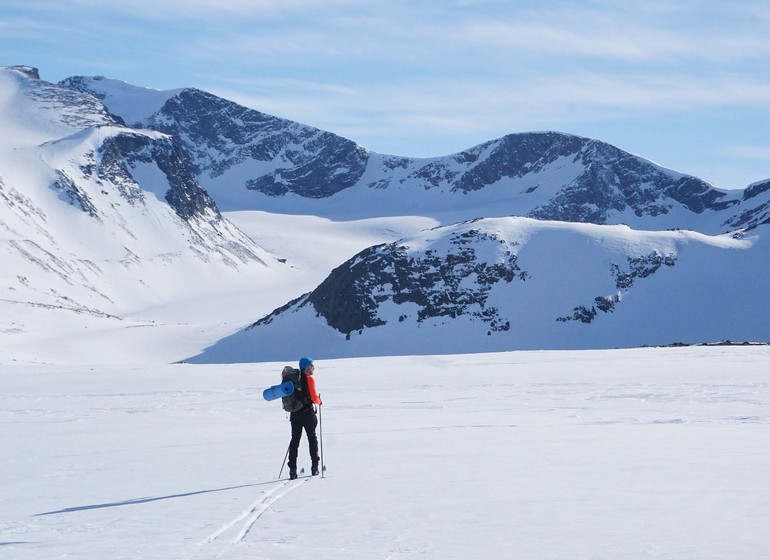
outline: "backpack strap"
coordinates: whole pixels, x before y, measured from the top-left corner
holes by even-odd
[[[301,394],[300,401],[301,399],[306,406],[312,404],[309,394],[309,392],[307,380],[307,376],[300,370],[300,378]]]

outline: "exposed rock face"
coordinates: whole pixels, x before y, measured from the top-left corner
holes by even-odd
[[[87,193],[72,179],[67,174],[60,170],[55,171],[56,178],[51,187],[60,194],[61,198],[73,206],[77,207],[94,218],[99,219],[99,214]]]
[[[541,219],[593,223],[610,223],[610,213],[631,211],[637,216],[655,216],[668,213],[672,208],[683,206],[697,215],[707,210],[724,210],[739,203],[735,199],[697,178],[672,172],[603,142],[556,132],[512,134],[456,154],[421,164],[420,160],[389,159],[382,165],[394,168],[414,169],[399,181],[414,181],[424,189],[444,188],[447,192],[466,193],[479,191],[497,183],[530,177],[542,176],[542,181],[531,187],[526,194],[531,195],[544,191],[549,192],[547,201],[536,205],[528,204],[524,195],[519,212],[512,208],[512,213]],[[394,182],[386,178],[368,186],[379,188],[389,188]],[[553,171],[570,167],[572,172],[565,175]]]
[[[166,102],[160,111],[142,124],[150,128],[176,136],[190,157],[195,173],[212,177],[221,175],[233,166],[249,160],[272,163],[275,169],[247,181],[244,187],[277,197],[289,192],[312,198],[328,197],[356,183],[366,168],[368,152],[353,142],[330,133],[256,111],[196,89],[186,89]]]
[[[10,70],[14,70],[19,72],[34,80],[40,80],[40,77],[38,68],[28,66],[20,65],[17,65],[8,67]]]
[[[90,127],[115,124],[121,124],[107,110],[99,99],[88,93],[70,90],[45,81],[41,80],[36,69],[23,67],[13,67],[25,76],[20,82],[20,89],[29,102],[42,109],[42,113],[37,115],[58,123],[63,127],[69,128],[72,132]]]
[[[389,301],[397,305],[414,304],[418,310],[415,318],[419,322],[438,317],[455,318],[465,314],[481,319],[493,330],[507,330],[509,324],[504,320],[500,320],[496,308],[487,306],[487,296],[495,283],[526,279],[526,273],[519,269],[516,255],[504,248],[498,261],[490,264],[477,256],[478,244],[503,244],[496,236],[477,230],[468,230],[451,235],[448,241],[450,248],[446,253],[430,250],[414,253],[396,243],[376,246],[366,250],[333,271],[331,275],[309,295],[308,300],[333,328],[345,333],[385,324],[378,314],[380,304]]]
[[[529,215],[534,218],[593,223],[607,223],[609,211],[623,212],[630,209],[636,216],[655,216],[668,213],[674,206],[682,205],[697,215],[708,209],[721,211],[738,202],[734,200],[724,200],[727,195],[696,178],[687,176],[675,177],[643,159],[629,155],[609,145],[589,140],[581,151],[573,157],[585,166],[585,171],[570,185],[564,188],[547,203],[535,209]]]
[[[770,180],[753,184],[743,191],[743,196],[741,202],[741,206],[738,212],[725,223],[733,229],[742,228],[750,229],[762,224],[770,223]]]
[[[555,320],[562,322],[571,321],[579,321],[587,324],[592,322],[600,311],[604,313],[612,312],[621,300],[620,294],[632,287],[636,279],[645,278],[655,273],[663,266],[674,267],[677,258],[673,255],[663,255],[656,251],[642,257],[627,256],[627,269],[623,270],[618,264],[613,263],[610,268],[618,292],[614,297],[600,296],[594,297],[594,304],[590,307],[580,305],[574,308],[571,315],[559,317]]]
[[[642,257],[627,256],[628,267],[628,271],[622,271],[618,265],[613,264],[611,268],[613,277],[616,279],[616,286],[618,290],[627,289],[631,287],[636,279],[641,278],[645,278],[655,273],[662,266],[675,266],[676,259],[674,255],[663,255],[657,252],[654,252]]]
[[[134,198],[143,196],[142,192],[134,182],[130,171],[126,165],[132,166],[138,162],[149,163],[154,162],[167,178],[169,186],[164,198],[181,218],[188,220],[198,215],[203,215],[209,212],[218,217],[221,215],[215,203],[200,185],[188,165],[185,152],[173,137],[153,138],[143,135],[125,133],[108,139],[100,149],[101,160],[98,170],[99,175],[118,185],[127,185],[123,190],[124,197],[130,201]]]
[[[86,162],[78,166],[83,178],[94,178],[101,185],[108,185],[110,189],[116,189],[124,201],[133,206],[142,205],[146,199],[146,193],[132,176],[132,169],[138,162],[155,165],[164,173],[168,188],[163,197],[181,219],[188,220],[202,216],[219,219],[221,215],[215,203],[197,181],[186,162],[186,155],[173,137],[154,137],[126,130],[122,132],[107,134],[95,152],[85,154]],[[77,179],[62,170],[56,170],[57,179],[51,187],[61,193],[63,199],[98,219],[98,211],[85,189],[78,185]]]
[[[474,229],[465,229],[449,234],[446,248],[438,252],[434,249],[416,252],[398,243],[380,245],[366,250],[333,271],[328,278],[304,299],[302,305],[311,304],[330,326],[345,334],[387,324],[380,314],[380,306],[384,304],[414,304],[418,324],[430,318],[470,316],[483,321],[491,332],[509,330],[510,322],[498,308],[487,303],[490,291],[498,283],[526,282],[531,274],[520,268],[515,250],[519,243],[505,240],[492,233]],[[599,312],[611,312],[620,301],[620,294],[630,289],[636,280],[651,276],[663,266],[674,267],[676,256],[653,252],[645,256],[627,256],[625,265],[613,263],[607,272],[615,279],[616,296],[597,296],[592,307],[576,306],[570,316],[554,317],[557,321],[577,320],[589,324]],[[402,314],[398,320],[403,321],[408,317]]]

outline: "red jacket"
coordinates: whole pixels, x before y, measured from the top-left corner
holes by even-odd
[[[313,403],[317,405],[321,405],[322,403],[320,396],[316,389],[315,382],[314,378],[310,375],[305,375],[307,383],[308,391],[308,395]]]

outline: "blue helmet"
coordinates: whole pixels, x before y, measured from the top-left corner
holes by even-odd
[[[304,357],[299,360],[299,367],[300,371],[304,371],[309,365],[313,364],[313,360],[308,357]]]

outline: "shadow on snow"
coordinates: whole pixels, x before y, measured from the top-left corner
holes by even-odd
[[[202,494],[226,491],[238,489],[272,484],[281,480],[273,480],[264,482],[239,485],[213,489],[201,490],[183,493],[161,496],[137,498],[121,501],[71,507],[37,514],[33,516],[42,516],[82,511],[96,509],[118,507],[122,506],[142,504],[152,502],[193,496]]]

